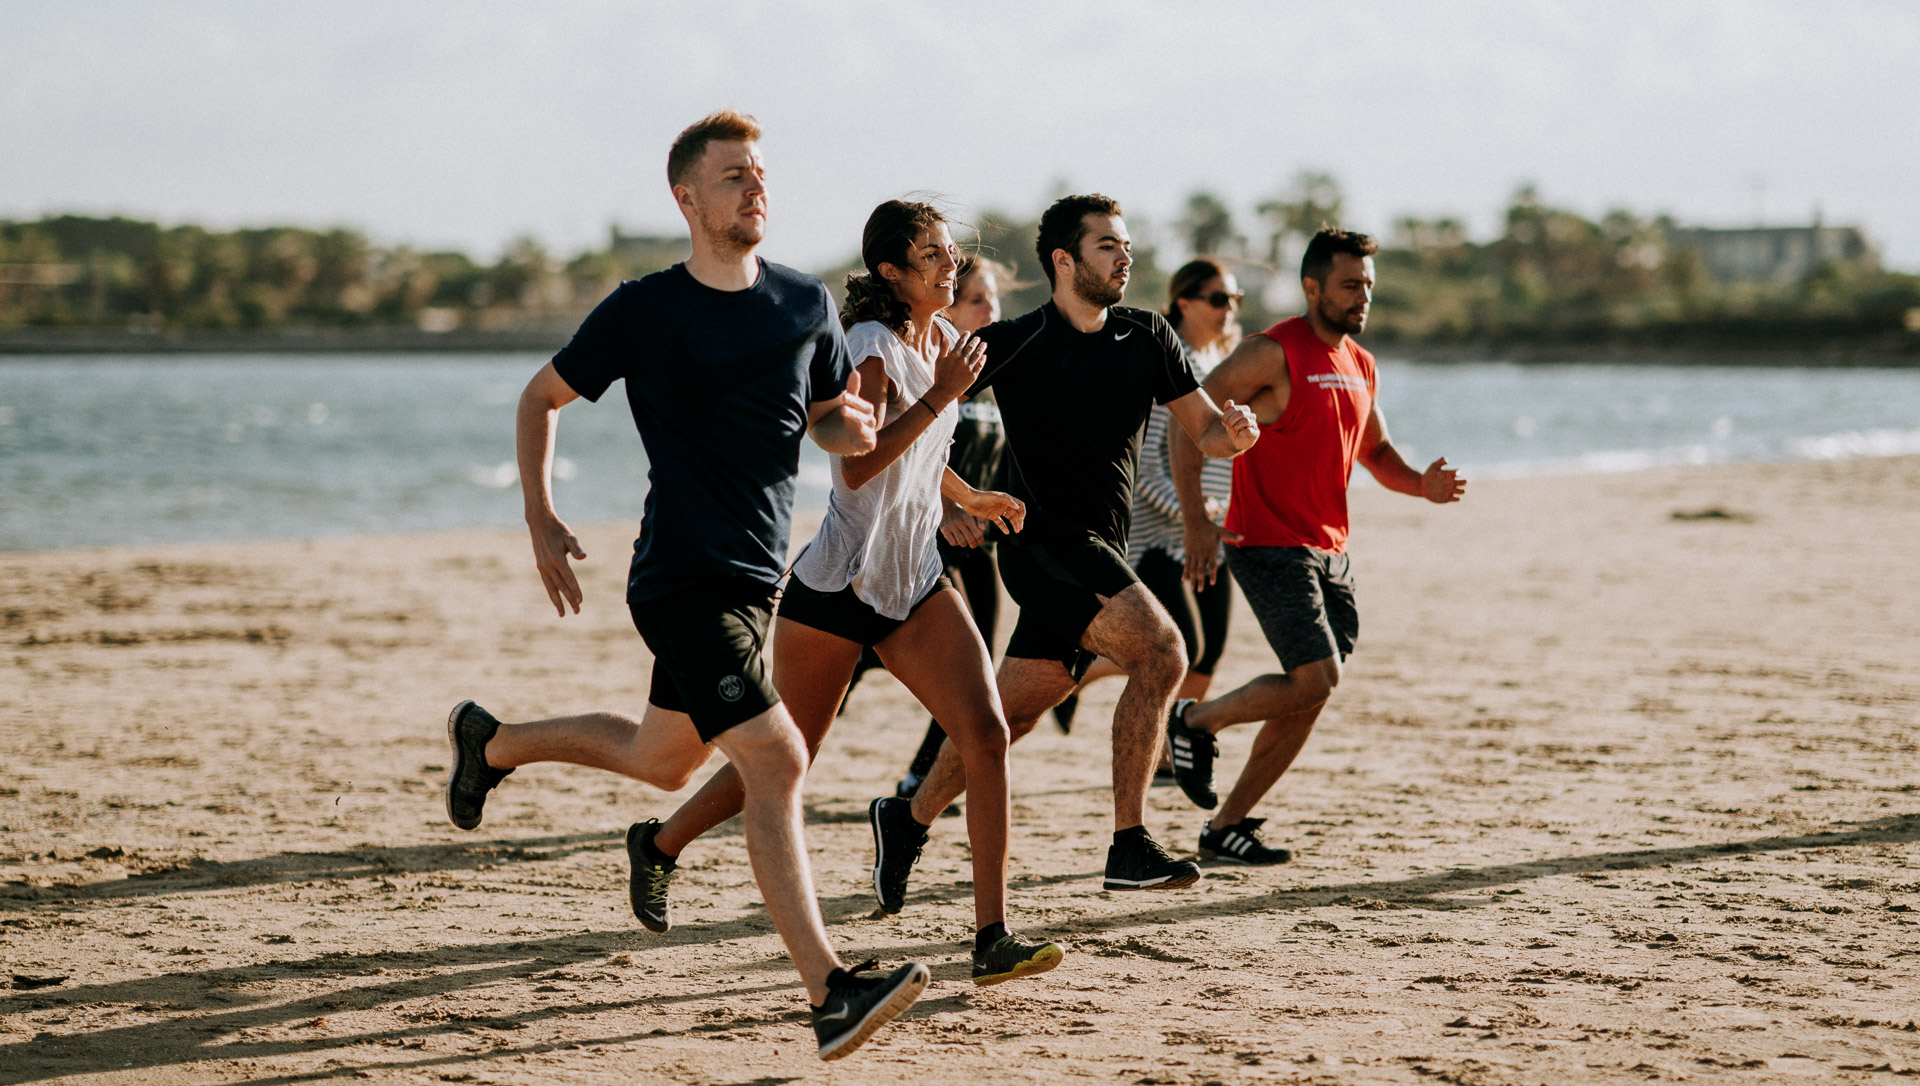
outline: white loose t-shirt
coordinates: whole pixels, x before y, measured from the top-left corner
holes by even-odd
[[[823,524],[794,565],[793,574],[813,590],[830,594],[851,585],[857,597],[885,617],[903,621],[931,589],[943,570],[936,544],[943,513],[940,486],[958,416],[958,404],[949,404],[925,431],[885,470],[856,490],[846,484],[841,456],[831,456],[832,488]],[[848,353],[856,368],[872,357],[879,357],[893,388],[885,414],[889,422],[903,416],[934,384],[934,363],[906,345],[897,334],[876,320],[856,324],[846,332]],[[935,317],[935,328],[943,343],[950,346],[959,335],[944,318]]]

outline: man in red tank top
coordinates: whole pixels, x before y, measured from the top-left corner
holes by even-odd
[[[1346,490],[1354,463],[1362,464],[1387,489],[1439,503],[1458,502],[1467,484],[1441,458],[1421,471],[1408,464],[1390,440],[1375,398],[1375,359],[1349,337],[1364,329],[1374,283],[1374,240],[1363,234],[1327,227],[1312,237],[1300,268],[1308,310],[1244,341],[1205,381],[1208,394],[1252,407],[1261,426],[1260,440],[1234,462],[1230,505],[1224,527],[1208,520],[1200,484],[1201,452],[1189,441],[1175,441],[1171,466],[1183,509],[1188,578],[1197,586],[1213,580],[1217,540],[1228,541],[1227,559],[1282,666],[1282,673],[1267,674],[1207,702],[1176,701],[1167,727],[1177,779],[1188,798],[1204,809],[1214,809],[1213,769],[1218,731],[1238,723],[1264,722],[1241,776],[1200,837],[1201,858],[1253,864],[1285,863],[1291,853],[1259,840],[1261,820],[1248,816],[1301,751],[1358,637],[1358,618],[1346,547],[1349,526]]]

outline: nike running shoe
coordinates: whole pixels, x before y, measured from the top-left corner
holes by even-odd
[[[1213,787],[1214,762],[1218,752],[1217,739],[1211,734],[1188,726],[1185,721],[1186,712],[1195,704],[1194,699],[1178,699],[1172,704],[1167,727],[1167,733],[1176,781],[1188,799],[1201,809],[1212,810],[1217,806],[1218,798]]]
[[[1197,882],[1201,876],[1198,865],[1191,861],[1175,860],[1150,836],[1143,832],[1138,835],[1132,835],[1110,846],[1102,888],[1114,891],[1149,890],[1170,890],[1188,887]]]
[[[501,723],[470,699],[458,704],[449,715],[447,728],[451,754],[445,797],[448,818],[459,828],[469,830],[479,827],[487,793],[514,770],[492,768],[486,761],[485,750]]]
[[[916,1001],[930,980],[930,972],[923,963],[909,963],[885,977],[862,977],[857,974],[877,968],[877,962],[867,961],[848,970],[834,969],[827,979],[828,994],[822,1005],[812,1008],[812,1018],[821,1060],[837,1060],[855,1051],[875,1033]]]
[[[662,853],[654,846],[654,840],[662,825],[656,818],[631,825],[626,835],[626,848],[630,861],[630,901],[634,914],[648,931],[664,934],[672,928],[671,908],[668,899],[668,891],[676,870],[676,862]]]
[[[972,961],[972,980],[976,986],[990,986],[1047,972],[1060,964],[1065,951],[1054,942],[1028,944],[1020,942],[1016,936],[1008,934],[995,942],[984,951],[976,949]]]
[[[1199,837],[1198,855],[1204,860],[1213,860],[1250,865],[1275,865],[1289,862],[1292,854],[1286,848],[1270,848],[1259,839],[1258,832],[1266,818],[1247,818],[1231,826],[1217,830],[1205,827]]]
[[[910,801],[892,797],[881,797],[871,803],[869,813],[876,849],[876,857],[873,869],[873,884],[880,910],[887,915],[897,915],[902,909],[908,880],[928,838],[928,828],[913,818]]]

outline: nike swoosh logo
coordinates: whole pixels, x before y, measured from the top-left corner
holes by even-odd
[[[820,1016],[818,1020],[824,1022],[844,1019],[848,1017],[850,1008],[844,1003],[838,1012],[831,1014],[824,1014]]]
[[[1116,342],[1124,339],[1131,335],[1131,330],[1129,329],[1128,331],[1116,333],[1115,338],[1114,336]]]

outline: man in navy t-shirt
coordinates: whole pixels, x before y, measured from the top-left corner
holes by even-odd
[[[516,419],[518,459],[536,565],[557,613],[579,612],[582,592],[568,561],[586,556],[552,505],[549,477],[557,412],[577,397],[595,401],[620,379],[648,454],[650,486],[626,592],[634,622],[655,658],[644,718],[601,712],[504,725],[470,700],[455,708],[447,724],[453,755],[447,790],[448,816],[463,829],[478,826],[487,793],[518,765],[557,760],[606,769],[673,791],[681,789],[717,746],[741,773],[750,862],[772,919],[808,989],[822,1058],[835,1059],[852,1051],[916,999],[930,977],[925,965],[910,962],[883,979],[845,971],[826,938],[802,834],[800,787],[808,762],[804,741],[766,675],[761,652],[786,557],[800,439],[809,434],[828,452],[853,456],[875,447],[874,411],[859,391],[831,298],[818,279],[760,260],[753,252],[764,236],[767,196],[754,119],[729,110],[711,115],[682,132],[668,156],[669,184],[691,231],[692,254],[684,264],[622,285],[593,311],[568,345],[528,383]],[[633,906],[646,927],[664,931],[672,862],[648,847],[648,824],[629,830]]]

